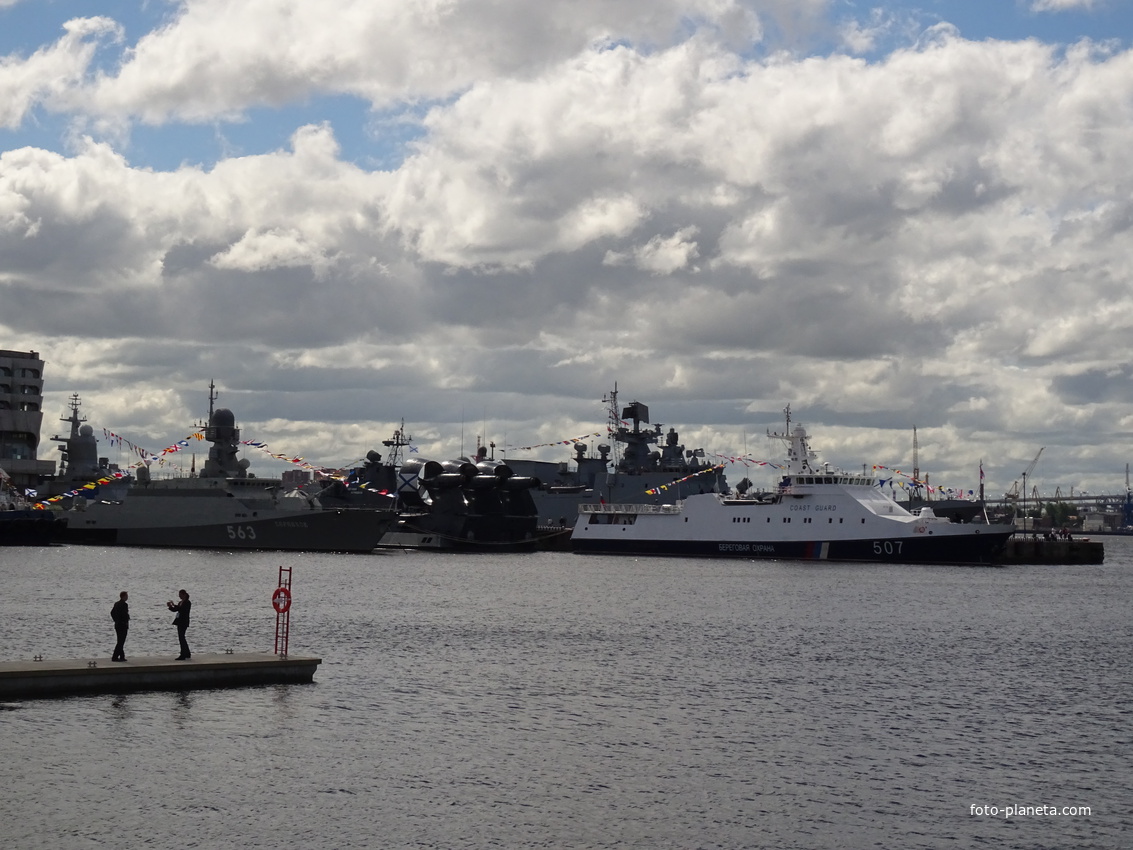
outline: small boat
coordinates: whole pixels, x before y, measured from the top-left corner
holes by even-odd
[[[59,541],[67,525],[67,520],[58,511],[14,508],[9,510],[0,510],[0,546],[38,546],[49,545]]]
[[[572,549],[580,553],[699,556],[756,559],[820,560],[941,564],[993,564],[1013,533],[1012,526],[953,522],[925,507],[914,513],[903,508],[881,490],[875,477],[833,469],[829,464],[817,465],[804,427],[792,427],[788,405],[786,434],[767,434],[784,441],[789,446],[785,473],[774,492],[725,494],[711,493],[692,495],[671,504],[584,504],[571,537]]]

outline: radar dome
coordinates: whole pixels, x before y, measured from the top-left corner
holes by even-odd
[[[82,425],[79,430],[80,436],[87,437],[92,436],[94,432],[92,426],[88,425]]]
[[[218,408],[213,413],[210,419],[210,424],[217,427],[232,426],[236,423],[233,412],[226,408]]]

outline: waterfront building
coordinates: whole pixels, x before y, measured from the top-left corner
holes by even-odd
[[[284,485],[292,489],[300,488],[309,483],[312,478],[311,474],[308,470],[298,469],[284,471],[281,476],[281,480]]]
[[[0,466],[9,478],[4,483],[22,494],[25,489],[36,489],[41,478],[54,476],[56,464],[51,460],[39,460],[37,455],[42,421],[44,362],[36,351],[19,351],[0,349]]]

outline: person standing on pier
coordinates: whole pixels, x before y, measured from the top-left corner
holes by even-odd
[[[112,606],[111,615],[116,633],[117,641],[112,656],[112,661],[123,662],[127,660],[124,654],[124,645],[128,633],[130,616],[128,602],[128,595],[127,591],[121,591],[119,600]]]
[[[188,660],[192,657],[185,635],[190,623],[190,615],[191,603],[189,595],[186,590],[182,589],[178,593],[180,601],[175,603],[171,600],[167,602],[168,609],[177,613],[173,624],[177,627],[181,655],[175,660]]]

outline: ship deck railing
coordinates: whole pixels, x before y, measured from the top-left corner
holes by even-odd
[[[682,507],[680,503],[673,504],[580,504],[579,509],[580,514],[677,514],[681,512]]]

